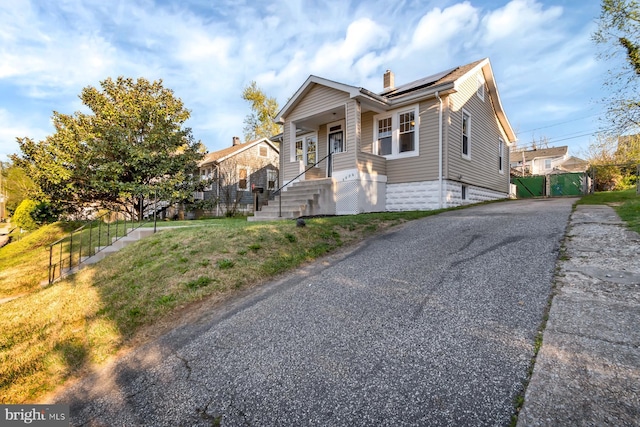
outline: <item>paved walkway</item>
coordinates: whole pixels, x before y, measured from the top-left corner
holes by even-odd
[[[526,393],[524,406],[519,417],[518,426],[640,426],[640,235],[625,228],[613,209],[605,206],[584,206],[580,205],[572,215],[566,241],[566,254],[561,255],[557,276],[556,293],[553,299],[541,349]]]

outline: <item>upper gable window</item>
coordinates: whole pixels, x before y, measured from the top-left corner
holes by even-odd
[[[479,74],[477,76],[477,95],[483,102],[485,98],[485,81],[483,77]]]
[[[471,116],[467,112],[463,110],[462,115],[462,136],[461,140],[462,144],[461,149],[462,156],[466,158],[471,158]]]
[[[387,157],[389,159],[414,156],[419,155],[419,149],[418,145],[419,137],[419,108],[417,104],[407,109],[404,109],[374,117],[374,140],[373,152],[378,155]]]
[[[262,157],[267,157],[268,155],[268,149],[266,145],[260,145],[259,148],[259,156]]]

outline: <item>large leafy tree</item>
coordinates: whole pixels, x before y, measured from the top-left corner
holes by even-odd
[[[55,133],[38,142],[25,138],[17,138],[23,155],[12,156],[14,163],[24,168],[40,188],[38,199],[48,201],[58,207],[70,212],[89,205],[111,208],[119,205],[135,214],[143,212],[157,195],[164,201],[185,201],[197,185],[194,172],[204,153],[202,144],[193,140],[190,128],[183,127],[190,114],[181,101],[159,81],[150,82],[143,78],[136,79],[119,77],[115,80],[108,78],[100,83],[100,88],[88,86],[81,91],[80,100],[92,113],[75,112],[74,116],[53,112]]]
[[[280,133],[280,125],[274,121],[279,110],[279,107],[276,99],[272,97],[268,97],[257,85],[253,80],[250,85],[246,86],[243,90],[242,95],[243,99],[251,103],[251,113],[245,118],[243,132],[244,130],[245,141],[250,141],[264,137],[269,138]]]
[[[598,30],[593,34],[593,40],[604,48],[601,54],[601,58],[612,64],[620,64],[616,59],[622,55],[622,65],[616,69],[609,70],[610,76],[606,83],[611,95],[609,100],[608,117],[610,122],[607,126],[614,133],[620,134],[640,126],[640,98],[638,94],[640,71],[640,3],[635,0],[602,0],[601,11]]]

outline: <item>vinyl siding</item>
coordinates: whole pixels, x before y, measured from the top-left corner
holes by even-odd
[[[313,115],[334,107],[345,104],[349,100],[349,96],[347,93],[331,88],[319,85],[314,85],[293,110],[286,119],[295,121],[295,120]]]
[[[387,171],[386,166],[387,161],[384,157],[373,154],[373,129],[374,123],[373,118],[375,114],[374,112],[370,111],[361,114],[361,152],[358,153],[358,170],[364,173],[382,175],[386,175]]]
[[[359,106],[357,102],[352,100],[347,103],[346,110],[346,117],[344,134],[345,144],[345,151],[341,153],[338,153],[333,156],[333,170],[336,171],[354,169],[356,168],[356,160],[358,143],[360,139],[358,134],[358,128],[360,127]]]
[[[373,140],[374,136],[373,129],[373,118],[375,113],[371,111],[362,114],[361,121],[361,151],[368,153],[373,153]]]
[[[419,156],[388,160],[386,166],[388,183],[391,184],[407,182],[414,182],[438,179],[438,105],[437,101],[430,100],[419,103]],[[373,133],[373,121],[370,126]]]
[[[373,175],[386,175],[386,160],[384,157],[369,153],[363,152],[359,153],[358,166],[358,170],[361,172]]]
[[[509,189],[508,148],[506,144],[508,140],[501,128],[492,106],[489,92],[485,85],[485,92],[484,101],[476,95],[477,85],[477,75],[472,75],[460,84],[458,92],[449,96],[448,128],[446,134],[446,158],[445,179],[448,179],[497,191],[508,193]],[[470,160],[462,156],[462,109],[471,116],[470,129]],[[498,163],[498,143],[500,137],[505,143],[504,154],[503,173],[499,174]]]
[[[299,162],[291,162],[291,127],[289,122],[287,121],[283,127],[283,140],[282,147],[280,147],[280,169],[282,172],[279,178],[281,186],[299,174]]]
[[[327,125],[321,125],[318,131],[318,161],[328,155]],[[326,164],[326,160],[319,166],[326,172],[327,167]]]

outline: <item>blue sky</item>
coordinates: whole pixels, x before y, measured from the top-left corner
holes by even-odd
[[[83,87],[96,86],[107,77],[144,77],[150,80],[160,79],[181,98],[192,115],[187,124],[211,152],[229,146],[234,135],[243,136],[243,122],[250,105],[241,99],[242,88],[253,80],[282,107],[310,74],[380,92],[384,70],[394,70],[396,86],[486,57],[491,60],[502,102],[521,146],[546,137],[551,146],[569,145],[570,154],[581,155],[602,126],[604,87],[608,65],[596,58],[598,47],[590,40],[601,8],[598,0],[427,1],[269,0],[0,0],[0,161],[19,151],[15,138],[25,136],[40,140],[54,131],[50,120],[53,110],[69,114],[84,109],[78,97]]]

